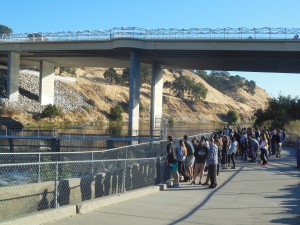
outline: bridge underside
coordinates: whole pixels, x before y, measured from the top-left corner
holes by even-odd
[[[229,51],[189,50],[138,50],[141,55],[141,67],[150,67],[154,61],[166,67],[173,67],[185,69],[220,70],[231,71],[267,72],[294,73],[300,73],[300,52],[296,51],[283,52],[257,51]],[[45,61],[50,62],[57,66],[78,67],[121,67],[128,68],[130,59],[130,48],[122,48],[113,50],[63,51],[41,51],[21,52],[20,56],[21,66],[38,66],[41,61]],[[2,52],[0,55],[0,63],[7,64],[7,54]]]

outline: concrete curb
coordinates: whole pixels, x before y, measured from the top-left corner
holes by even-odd
[[[0,225],[39,225],[52,222],[75,215],[79,213],[83,214],[94,211],[102,207],[110,205],[115,204],[128,200],[136,198],[158,192],[167,188],[165,184],[160,184],[162,185],[152,186],[148,187],[134,190],[124,193],[117,195],[104,197],[79,203],[76,205],[70,205],[61,207],[57,209],[51,209],[42,211],[35,213],[30,214],[19,218],[3,222],[0,222]]]
[[[93,200],[86,201],[81,203],[77,205],[77,212],[81,214],[88,213],[96,210],[102,207],[104,207],[110,205],[119,203],[127,200],[136,198],[158,192],[160,191],[160,186],[150,186],[152,187],[148,187],[135,190],[120,194],[121,195],[110,196]]]
[[[69,206],[64,206],[57,209],[53,209],[42,211],[22,217],[12,220],[0,223],[0,225],[38,225],[51,222],[75,215],[76,215],[76,205],[67,205]]]

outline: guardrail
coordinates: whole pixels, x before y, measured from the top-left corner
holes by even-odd
[[[121,38],[164,40],[200,39],[277,39],[299,39],[300,28],[272,28],[268,27],[258,28],[243,28],[245,27],[237,28],[193,28],[185,29],[171,28],[167,29],[163,28],[155,29],[149,29],[134,27],[117,27],[109,30],[89,30],[73,32],[72,31],[52,32],[43,32],[2,34],[0,37],[0,42],[34,42],[71,41],[76,41],[109,40]]]

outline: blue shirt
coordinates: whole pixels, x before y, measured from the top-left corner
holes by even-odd
[[[207,164],[210,165],[217,165],[218,163],[218,146],[214,144],[210,144],[210,145],[207,158],[206,161]]]

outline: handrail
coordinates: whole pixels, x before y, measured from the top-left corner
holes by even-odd
[[[117,27],[107,30],[88,30],[80,31],[42,32],[22,33],[0,34],[0,42],[7,42],[11,43],[18,42],[52,42],[61,41],[65,42],[74,41],[91,41],[95,40],[99,41],[104,40],[110,40],[122,38],[143,39],[173,40],[192,39],[200,40],[203,39],[298,39],[300,32],[300,28],[272,28],[268,27],[256,28],[247,28],[243,27],[239,28],[229,28],[231,27],[223,28],[192,28],[186,29],[174,28],[164,29],[166,28],[150,29],[134,27]]]

